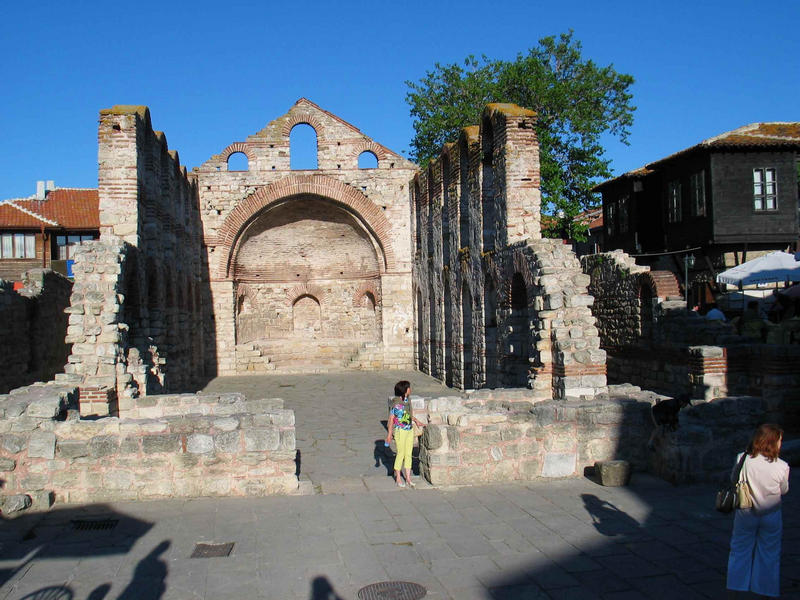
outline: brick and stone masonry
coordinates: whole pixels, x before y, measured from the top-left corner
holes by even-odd
[[[463,389],[509,387],[530,387],[532,397],[562,399],[605,391],[605,355],[590,308],[593,301],[587,290],[590,279],[582,271],[574,252],[559,240],[541,239],[539,150],[534,127],[536,114],[511,104],[489,104],[484,111],[481,125],[464,128],[457,143],[447,144],[426,170],[420,171],[412,182],[416,342],[416,368]]]

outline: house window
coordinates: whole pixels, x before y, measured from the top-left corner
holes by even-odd
[[[682,215],[681,194],[680,183],[677,179],[668,183],[667,195],[668,205],[668,221],[671,223],[676,223],[681,221]]]
[[[56,260],[70,260],[74,258],[75,248],[85,242],[96,239],[96,235],[86,234],[81,235],[67,235],[69,236],[60,235],[56,236],[56,244],[57,248],[56,255]]]
[[[753,180],[754,210],[759,211],[772,211],[777,210],[777,195],[776,172],[775,168],[760,168],[753,170]]]
[[[698,172],[691,175],[690,182],[691,205],[692,215],[693,216],[697,217],[706,215],[705,184],[704,170]]]
[[[629,195],[624,195],[619,200],[619,206],[618,225],[620,234],[627,233],[629,228]]]
[[[15,259],[36,258],[35,247],[35,234],[31,233],[4,233],[0,235],[0,258],[5,259]]]
[[[616,203],[612,201],[608,203],[607,208],[607,234],[612,237],[615,233],[616,211]]]

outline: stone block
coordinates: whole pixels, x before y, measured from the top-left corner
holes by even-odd
[[[629,480],[631,471],[629,462],[624,460],[609,460],[607,461],[599,461],[594,464],[595,473],[602,486],[626,486]]]
[[[90,455],[94,458],[101,458],[118,453],[119,445],[119,439],[115,436],[107,436],[96,436],[90,439],[88,444]]]
[[[220,431],[227,432],[231,432],[239,427],[239,420],[234,417],[226,417],[222,418],[214,419],[213,424],[214,428]]]
[[[142,449],[146,454],[159,453],[177,453],[181,451],[181,440],[179,434],[159,434],[155,435],[150,435],[142,437]]]
[[[422,439],[422,443],[428,450],[435,450],[441,448],[443,445],[445,437],[442,434],[442,426],[430,424],[424,428]]]
[[[82,440],[57,440],[56,453],[60,458],[71,459],[87,456],[89,455],[89,446],[87,442]]]
[[[193,434],[187,437],[187,452],[194,454],[204,454],[213,452],[214,448],[214,439],[211,435],[201,434]]]
[[[271,414],[273,424],[280,427],[291,427],[295,425],[295,415],[293,410],[284,409],[282,410],[277,410]]]
[[[135,479],[133,473],[128,471],[112,470],[103,474],[103,483],[106,490],[130,490],[133,486]]]
[[[544,464],[542,468],[541,476],[550,478],[571,476],[575,473],[576,465],[576,453],[548,452],[545,455]]]
[[[249,452],[258,451],[264,451],[277,450],[280,443],[280,433],[277,427],[265,428],[256,428],[244,431],[245,445],[245,450]]]
[[[28,458],[40,458],[53,459],[55,456],[56,435],[50,432],[32,432],[29,437],[28,450]]]
[[[25,412],[26,417],[39,418],[52,419],[58,416],[65,407],[64,399],[57,397],[51,398],[44,398],[33,401],[29,404]]]
[[[16,461],[10,458],[0,457],[0,472],[8,472],[13,471],[16,467]]]
[[[214,446],[216,451],[224,453],[237,453],[240,449],[240,433],[237,429],[216,434],[214,437]]]
[[[280,432],[280,442],[279,449],[285,451],[296,450],[296,444],[295,429],[289,429]]]
[[[33,510],[41,511],[49,509],[55,503],[55,495],[53,491],[42,491],[31,492],[30,496],[32,501],[31,506]]]
[[[5,496],[0,504],[0,508],[4,515],[11,515],[28,509],[32,504],[32,500],[30,496],[26,494],[14,494],[16,495]]]

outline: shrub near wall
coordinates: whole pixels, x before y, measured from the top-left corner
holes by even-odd
[[[0,396],[3,414],[0,422],[0,478],[4,479],[3,494],[27,494],[34,498],[44,498],[53,493],[56,501],[75,502],[172,497],[220,496],[254,496],[291,493],[297,490],[294,412],[283,409],[282,400],[246,401],[240,394],[149,397],[134,418],[107,417],[94,420],[73,419],[77,414],[77,390],[72,387],[49,384],[20,389],[10,396]]]

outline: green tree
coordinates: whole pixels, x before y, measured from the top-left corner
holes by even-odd
[[[439,63],[418,82],[407,81],[407,99],[414,122],[415,136],[412,142],[412,158],[423,166],[438,154],[444,143],[456,140],[462,127],[479,123],[484,106],[491,102],[511,102],[538,112],[537,129],[540,149],[542,212],[555,217],[547,220],[543,233],[552,237],[585,238],[586,225],[572,221],[577,214],[597,204],[596,196],[589,190],[599,179],[610,177],[609,162],[600,143],[602,135],[611,134],[627,144],[634,111],[630,89],[634,80],[631,75],[617,73],[612,65],[602,67],[582,57],[582,46],[570,31],[559,36],[545,37],[525,55],[519,54],[514,61],[493,60],[469,56],[460,64],[443,65]]]

